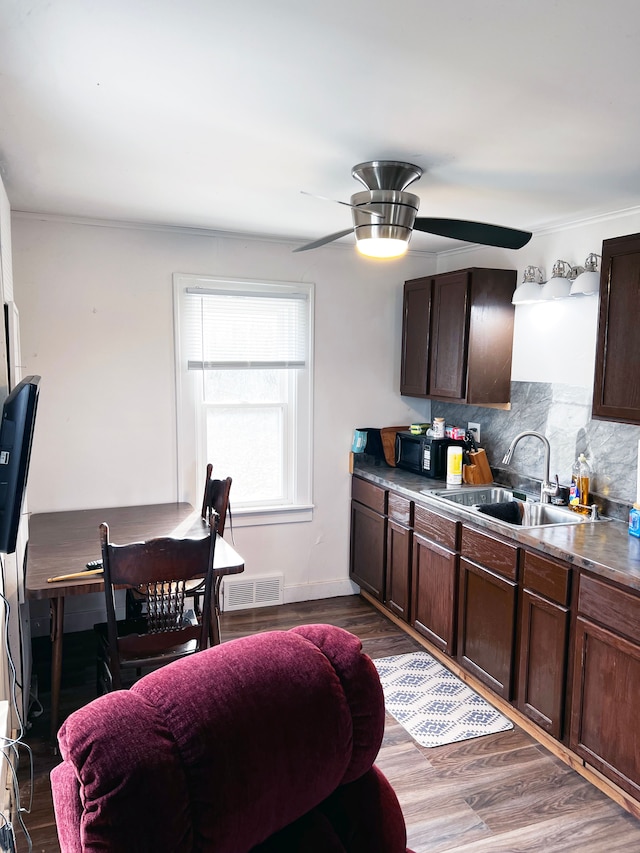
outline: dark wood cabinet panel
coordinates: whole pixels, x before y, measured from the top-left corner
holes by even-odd
[[[537,724],[559,740],[563,738],[569,628],[569,610],[545,599],[525,589],[522,594],[519,667],[517,698],[517,707]]]
[[[572,584],[572,568],[570,564],[527,550],[523,556],[523,586],[520,611],[518,677],[516,704],[521,711],[555,738],[562,741],[568,727],[566,723],[567,682],[570,661],[569,654],[570,608]]]
[[[511,302],[516,283],[516,271],[479,268],[471,268],[405,282],[404,297],[401,390],[402,394],[480,405],[509,403],[514,313],[514,307]]]
[[[640,749],[638,731],[638,710],[640,706],[640,646],[592,623],[583,617],[578,617],[576,626],[575,665],[570,744],[574,752],[636,798],[640,798]]]
[[[460,551],[462,556],[487,567],[494,571],[504,575],[512,580],[516,580],[518,571],[518,546],[475,529],[463,525],[462,530]]]
[[[469,301],[470,305],[466,402],[471,403],[506,403],[510,400],[512,355],[515,309],[511,301],[517,282],[516,271],[475,268],[471,273]]]
[[[414,532],[412,568],[413,578],[411,623],[417,631],[429,640],[437,647],[451,656],[455,655],[457,602],[458,566],[458,556],[453,552],[436,544],[420,534]]]
[[[419,533],[446,548],[453,551],[458,550],[458,544],[460,523],[443,517],[432,511],[416,503],[414,511],[414,528],[416,533]]]
[[[601,283],[592,413],[594,418],[640,424],[640,340],[637,330],[638,307],[640,300],[640,233],[603,241]]]
[[[358,477],[352,477],[352,490],[351,495],[353,499],[381,514],[386,514],[387,510],[388,492],[384,489],[370,482]]]
[[[407,527],[413,527],[413,512],[414,504],[410,499],[389,491],[388,498],[388,517],[393,520]]]
[[[351,508],[350,576],[356,583],[380,601],[384,601],[384,588],[386,553],[386,517],[382,515],[369,507],[352,499]]]
[[[429,381],[429,392],[431,396],[461,400],[465,399],[466,381],[467,347],[469,316],[467,308],[468,288],[468,273],[462,272],[435,277],[433,284],[432,308],[431,352]]]
[[[463,666],[505,699],[512,700],[513,682],[516,618],[517,584],[501,575],[461,557],[460,567],[458,633],[458,659]]]
[[[396,615],[405,621],[409,622],[411,562],[411,550],[412,530],[389,519],[387,523],[387,550],[385,596],[385,604]]]
[[[431,296],[432,278],[428,277],[405,282],[404,290],[400,392],[404,395],[422,397],[427,396],[428,386]]]
[[[571,588],[572,568],[570,564],[551,559],[533,552],[526,552],[524,556],[523,581],[523,587],[561,605],[568,605],[570,601]]]
[[[583,575],[580,580],[578,603],[578,612],[592,621],[600,623],[640,645],[640,598],[626,591],[612,586],[602,581],[587,575]]]

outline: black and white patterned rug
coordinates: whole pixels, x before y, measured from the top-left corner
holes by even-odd
[[[377,659],[373,661],[378,671],[384,692],[386,710],[405,728],[418,744],[427,747],[433,747],[503,731],[513,728],[513,723],[430,655],[424,651]]]

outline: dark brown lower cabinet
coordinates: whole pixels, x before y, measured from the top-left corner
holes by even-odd
[[[350,573],[353,580],[436,647],[451,656],[480,681],[517,708],[552,737],[567,744],[575,755],[640,802],[640,593],[597,576],[557,558],[517,544],[514,540],[454,520],[399,494],[356,476],[352,480]]]
[[[523,581],[520,621],[520,638],[517,699],[517,707],[540,727],[559,740],[564,737],[569,645],[570,603],[572,572],[571,566],[527,551],[524,556]]]
[[[454,656],[456,647],[457,592],[458,580],[458,553],[459,523],[442,517],[423,506],[415,505],[412,555],[412,598],[411,623],[415,630],[448,655]]]
[[[567,660],[568,646],[569,619],[568,610],[524,589],[522,596],[521,640],[517,706],[523,713],[556,738],[562,740],[563,732]]]
[[[394,614],[405,621],[409,622],[410,592],[411,553],[412,533],[411,529],[389,519],[387,523],[387,551],[385,597],[385,604]]]
[[[637,799],[640,798],[640,730],[639,725],[640,693],[640,598],[584,575],[580,580],[579,609],[576,630],[574,681],[572,705],[570,746],[579,756]]]
[[[516,627],[518,550],[515,546],[463,525],[461,543],[457,658],[462,665],[499,695],[511,701],[513,692]]]
[[[385,605],[397,616],[408,623],[410,614],[411,584],[411,549],[414,502],[403,496],[389,491],[388,498],[387,547],[386,562]]]
[[[458,556],[421,535],[414,533],[413,542],[413,605],[412,624],[417,631],[443,651],[450,655],[455,654],[455,603],[457,599]]]
[[[387,492],[379,487],[354,476],[352,483],[350,546],[350,576],[355,582],[378,600],[384,601],[384,590],[386,559],[386,520]]]

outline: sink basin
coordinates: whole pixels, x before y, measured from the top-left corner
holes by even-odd
[[[514,499],[514,494],[512,490],[498,486],[488,486],[486,487],[459,489],[451,489],[434,491],[422,490],[422,492],[432,497],[440,498],[459,505],[471,508],[476,505],[497,503],[512,500]]]
[[[590,516],[581,515],[566,507],[543,504],[535,500],[528,499],[522,502],[524,512],[521,526],[505,520],[493,517],[487,514],[484,515],[496,523],[511,527],[529,528],[553,525],[573,525],[589,523],[594,523]],[[454,489],[428,491],[421,490],[431,497],[456,506],[471,513],[478,513],[477,506],[494,504],[519,499],[510,489],[497,486],[488,486],[476,488]]]

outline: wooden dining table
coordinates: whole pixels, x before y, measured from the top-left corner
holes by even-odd
[[[51,734],[54,742],[58,731],[63,648],[65,601],[67,597],[104,592],[102,574],[86,575],[63,580],[50,580],[55,577],[84,572],[87,563],[101,558],[99,526],[103,521],[109,525],[110,540],[119,545],[162,536],[201,538],[208,534],[208,527],[198,511],[186,502],[32,514],[30,518],[25,578],[25,599],[47,599],[50,604],[52,653],[51,672]],[[217,537],[214,558],[214,572],[217,578],[242,572],[245,566],[242,558],[225,539]],[[217,618],[214,622],[213,643],[220,641]],[[216,593],[215,606],[219,606],[217,595],[219,583],[213,585]]]

